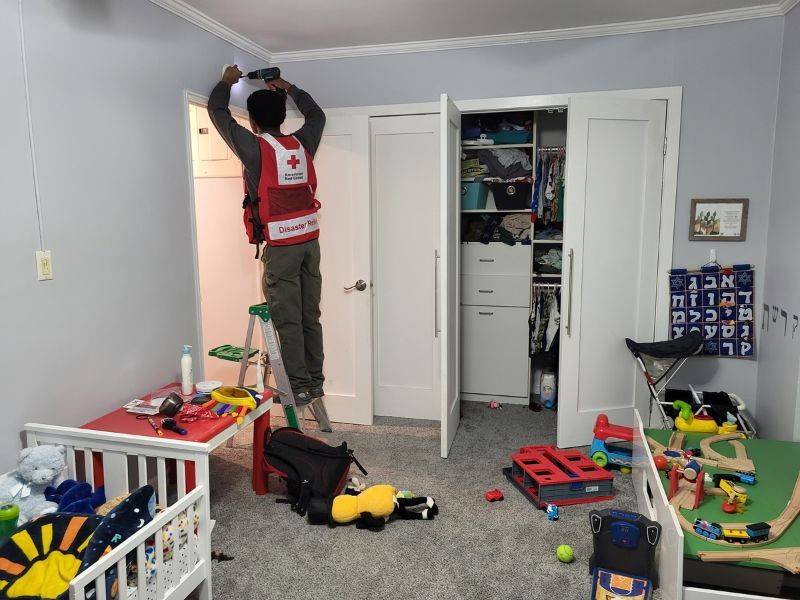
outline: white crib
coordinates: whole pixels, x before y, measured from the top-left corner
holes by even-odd
[[[111,600],[106,591],[106,572],[116,571],[117,588],[115,598],[122,600],[182,600],[198,587],[201,600],[212,600],[210,533],[214,525],[210,517],[208,447],[204,444],[30,423],[24,426],[26,446],[52,444],[66,446],[67,477],[96,485],[102,478],[107,499],[115,498],[150,482],[156,491],[157,504],[164,508],[152,521],[71,581],[69,588],[70,600]],[[181,519],[185,519],[189,530],[185,542],[176,534],[171,552],[165,554],[163,531],[171,527],[173,533],[178,532]],[[126,556],[135,552],[136,574],[129,580]],[[186,467],[194,468],[196,487],[187,491]],[[148,570],[146,551],[154,547],[154,574],[152,559]],[[197,523],[195,534],[193,523]]]

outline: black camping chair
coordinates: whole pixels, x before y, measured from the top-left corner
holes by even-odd
[[[647,343],[639,343],[626,338],[626,344],[644,375],[650,394],[650,414],[654,403],[658,406],[664,426],[671,430],[674,426],[674,418],[678,412],[673,408],[672,399],[667,400],[667,394],[673,390],[667,390],[667,386],[688,359],[699,354],[703,346],[703,336],[697,332],[692,332],[687,335],[673,340]],[[694,414],[707,414],[719,423],[729,413],[735,417],[742,432],[753,438],[756,434],[752,420],[747,416],[745,403],[736,394],[698,392],[690,385],[690,400]]]

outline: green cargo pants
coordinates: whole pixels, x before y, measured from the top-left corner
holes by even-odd
[[[262,258],[265,267],[262,285],[264,294],[280,339],[282,356],[293,391],[297,393],[323,387],[323,338],[320,317],[321,286],[322,280],[320,269],[320,248],[318,239],[303,243],[287,246],[266,246]]]

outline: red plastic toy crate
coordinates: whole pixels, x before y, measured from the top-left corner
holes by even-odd
[[[548,445],[526,446],[511,455],[512,466],[503,470],[506,475],[518,489],[526,495],[537,507],[542,508],[548,503],[561,506],[609,500],[613,498],[613,475],[590,460],[587,456],[576,450],[564,450]]]

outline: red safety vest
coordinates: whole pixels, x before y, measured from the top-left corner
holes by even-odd
[[[317,182],[312,157],[294,136],[283,136],[280,141],[265,132],[258,136],[261,158],[261,173],[255,202],[248,195],[243,203],[245,228],[250,242],[257,245],[264,243],[274,246],[299,244],[319,237],[317,211],[320,205],[315,196]]]

